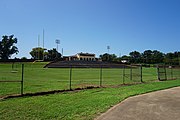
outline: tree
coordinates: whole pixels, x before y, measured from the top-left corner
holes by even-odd
[[[163,63],[164,55],[162,52],[155,50],[153,51],[152,52],[152,62],[153,64],[158,63]]]
[[[34,47],[30,53],[30,55],[31,55],[33,59],[39,60],[43,60],[43,54],[44,56],[44,60],[53,60],[61,58],[61,54],[58,52],[57,51],[54,47],[52,50],[48,50],[46,53],[45,50],[47,50],[40,47],[36,47],[35,49]]]
[[[8,36],[4,35],[6,36],[2,36],[2,41],[0,41],[0,58],[4,60],[10,59],[8,58],[12,56],[10,55],[17,54],[19,52],[17,47],[15,45],[17,42],[17,38],[12,38],[15,36],[13,35]]]
[[[27,60],[27,57],[23,57],[20,59],[24,60]]]
[[[145,50],[142,54],[142,56],[144,63],[150,64],[152,61],[151,62],[152,58],[152,52],[153,54],[152,50]]]
[[[47,57],[48,60],[51,60],[60,59],[62,55],[54,48],[52,50],[48,50]]]
[[[174,60],[174,64],[179,65],[180,67],[180,52],[176,51],[175,53],[174,51],[174,58],[175,56]]]
[[[155,50],[151,51],[153,50],[145,50],[142,54],[143,62],[148,64],[163,63],[164,58],[164,54],[162,52]]]
[[[106,53],[102,55],[100,55],[100,57],[102,60],[103,61],[116,61],[117,56],[114,54],[110,54]]]
[[[130,57],[130,62],[133,63],[140,63],[141,61],[140,62],[141,58],[141,53],[137,51],[134,51],[129,53]]]
[[[105,54],[98,56],[100,57],[102,61],[108,61],[109,55],[110,54],[106,53]]]
[[[178,65],[179,64],[180,66],[180,52],[178,52],[170,53],[172,52],[165,54],[164,62],[167,64],[171,64]]]
[[[33,59],[39,60],[43,60],[43,53],[45,49],[44,49],[40,47],[36,47],[35,49],[34,47],[30,53],[30,55],[31,55]]]

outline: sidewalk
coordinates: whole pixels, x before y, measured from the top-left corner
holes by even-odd
[[[132,97],[131,97],[127,99],[115,106],[110,109],[105,113],[95,119],[96,120],[180,120],[180,87],[176,87],[174,88],[168,89],[154,92],[136,96]]]

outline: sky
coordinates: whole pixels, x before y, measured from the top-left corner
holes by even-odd
[[[61,40],[58,48],[59,53],[63,49],[63,55],[74,55],[81,52],[90,53],[94,53],[98,58],[100,54],[108,53],[107,46],[110,46],[109,53],[114,54],[118,56],[127,55],[131,52],[134,51],[144,52],[146,50],[158,50],[164,53],[180,51],[180,0],[0,0],[0,36],[13,34],[18,40],[17,46],[19,50],[19,54],[11,56],[20,58],[23,57],[31,58],[29,53],[34,47],[38,47],[38,35],[40,42],[39,46],[43,47],[43,28],[44,30],[44,47],[47,49],[57,48],[57,45],[54,40]]]

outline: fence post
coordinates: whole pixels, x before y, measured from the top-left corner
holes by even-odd
[[[125,64],[123,67],[123,84],[125,84]]]
[[[129,67],[131,67],[130,70],[130,79],[132,82],[132,65]]]
[[[69,86],[70,90],[72,90],[71,86],[72,76],[72,65],[70,68],[70,82]]]
[[[171,65],[171,79],[173,79],[173,67]]]
[[[142,64],[140,66],[140,71],[141,69],[140,73],[141,77],[141,82],[143,82],[142,77]]]
[[[12,64],[12,72],[14,69],[14,61]]]
[[[160,80],[159,68],[159,65],[157,65],[157,70],[158,76],[158,80]]]
[[[166,72],[166,66],[164,64],[165,76],[165,80],[167,80],[167,72],[166,74],[167,70]]]
[[[100,68],[100,87],[102,87],[102,65]]]
[[[24,64],[22,64],[22,71],[21,84],[21,95],[23,95],[23,90],[24,78]]]

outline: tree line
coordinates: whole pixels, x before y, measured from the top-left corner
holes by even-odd
[[[123,55],[122,57],[118,57],[114,54],[110,54],[106,53],[99,56],[100,57],[102,61],[117,62],[122,63],[122,62],[126,63],[130,63],[139,64],[137,63],[152,64],[163,63],[167,64],[180,65],[180,53],[179,51],[166,53],[161,52],[157,50],[146,50],[142,53],[141,53],[137,51],[133,51],[128,54],[130,55]],[[13,54],[18,54],[18,49],[16,46],[17,42],[18,42],[17,38],[14,38],[14,35],[9,35],[11,36],[4,35],[3,37],[2,35],[2,39],[0,42],[0,59],[5,60],[9,59]],[[32,59],[39,60],[51,60],[61,59],[62,56],[55,48],[48,50],[44,48],[38,47],[34,48],[31,49],[30,54],[32,57]],[[26,59],[24,56],[23,59]]]
[[[106,53],[102,55],[100,55],[100,57],[102,60],[102,61],[119,62],[132,63],[136,64],[140,63],[149,64],[155,64],[162,63],[176,65],[180,65],[180,52],[176,51],[177,52],[172,52],[166,53],[166,54],[157,50],[146,50],[142,53],[141,53],[137,51],[133,51],[128,54],[130,55],[123,55],[122,57],[118,57],[114,54],[110,54]]]

